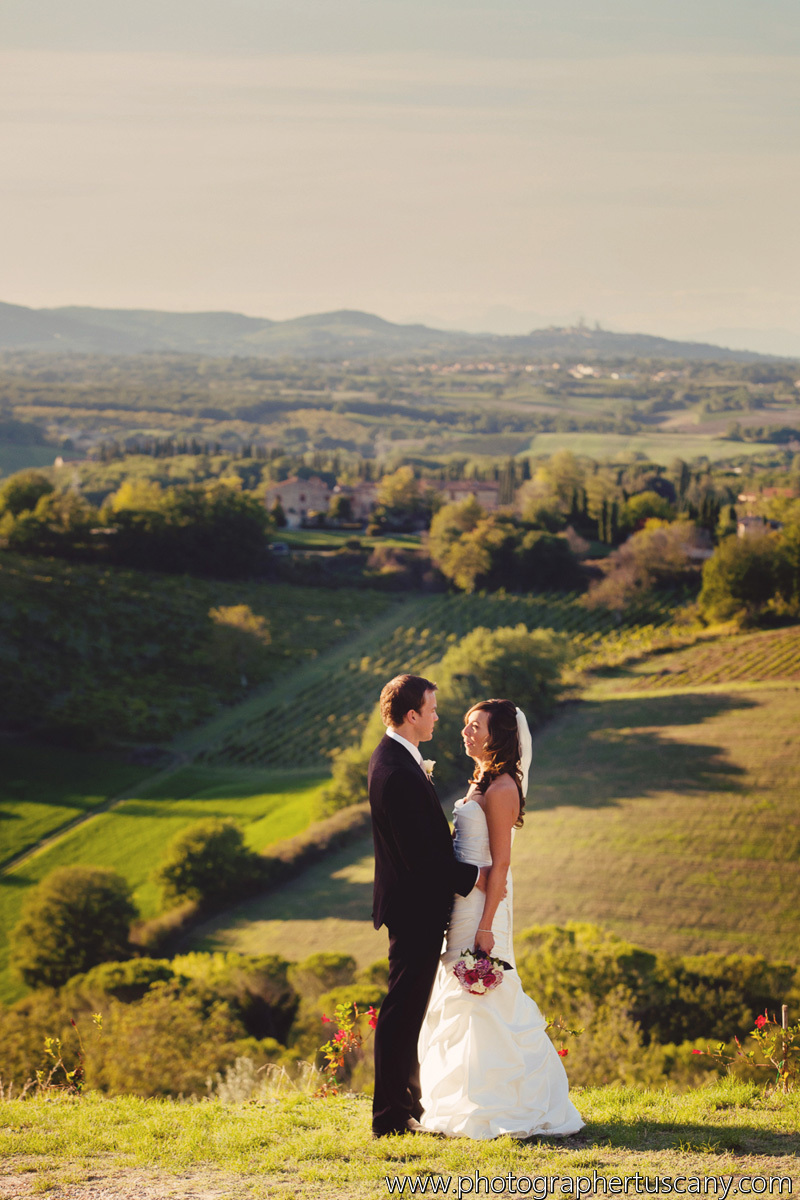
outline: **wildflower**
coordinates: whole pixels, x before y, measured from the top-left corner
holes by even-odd
[[[322,1023],[332,1023],[331,1018],[330,1018],[326,1015],[323,1014],[321,1018]]]
[[[559,1056],[563,1058],[567,1057],[569,1052],[567,1048],[563,1047],[557,1051]]]
[[[692,1049],[691,1053],[694,1055],[700,1055],[704,1052],[703,1051],[699,1049]]]
[[[768,1017],[764,1014],[760,1014],[755,1020],[755,1027],[760,1030],[764,1025],[768,1023]]]
[[[368,1021],[370,1028],[374,1030],[377,1024],[377,1014],[373,1006],[369,1006],[368,1013]]]

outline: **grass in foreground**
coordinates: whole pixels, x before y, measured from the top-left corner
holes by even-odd
[[[126,1097],[12,1101],[0,1106],[0,1151],[7,1175],[34,1173],[33,1188],[39,1193],[64,1182],[98,1188],[104,1196],[130,1195],[125,1183],[137,1171],[142,1196],[166,1196],[174,1185],[199,1176],[214,1196],[373,1197],[389,1195],[387,1180],[439,1176],[450,1178],[449,1195],[459,1195],[458,1179],[474,1180],[476,1171],[488,1178],[552,1176],[566,1177],[619,1176],[773,1176],[800,1182],[800,1093],[765,1098],[753,1085],[724,1080],[682,1095],[606,1087],[573,1091],[573,1097],[587,1124],[583,1131],[570,1139],[520,1143],[505,1137],[486,1143],[421,1136],[370,1140],[370,1099],[360,1095],[318,1100],[295,1094],[258,1104],[184,1103]]]
[[[233,817],[243,825],[246,843],[257,851],[302,831],[309,825],[324,777],[320,772],[287,772],[186,767],[161,782],[145,797],[130,799],[88,821],[0,877],[0,928],[5,932],[0,941],[0,999],[7,1001],[17,998],[25,990],[9,976],[7,933],[17,923],[26,891],[56,867],[79,864],[112,868],[130,882],[142,917],[151,917],[158,911],[158,893],[150,878],[173,834],[197,820],[208,817]]]

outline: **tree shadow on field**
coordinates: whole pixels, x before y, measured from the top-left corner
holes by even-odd
[[[370,921],[373,899],[372,864],[372,840],[370,836],[343,849],[308,867],[300,875],[272,890],[227,909],[220,917],[211,919],[200,931],[204,934],[212,932],[217,925],[229,929],[242,922],[281,920],[318,920],[329,916],[346,921]],[[354,864],[368,859],[364,880],[347,877]]]
[[[19,873],[4,873],[0,875],[0,887],[19,888],[25,888],[38,881],[33,879],[29,876],[20,875]]]
[[[740,790],[744,769],[730,760],[728,747],[679,738],[680,726],[695,726],[734,710],[756,708],[757,702],[741,694],[712,694],[707,693],[589,701],[575,707],[561,724],[539,741],[533,752],[537,810],[570,805],[593,808],[614,805],[625,799],[645,798],[664,791],[691,794]]]

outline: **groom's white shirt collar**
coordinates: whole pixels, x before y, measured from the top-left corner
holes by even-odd
[[[408,750],[420,767],[423,767],[423,758],[418,748],[390,727],[386,727],[386,735],[396,741]]]

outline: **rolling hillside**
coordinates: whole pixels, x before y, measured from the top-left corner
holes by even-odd
[[[146,310],[119,310],[72,306],[40,310],[0,303],[0,348],[125,354],[164,351],[224,356],[237,355],[271,358],[286,356],[333,361],[375,356],[428,354],[473,355],[527,355],[544,359],[555,355],[588,358],[631,356],[707,361],[751,362],[768,357],[745,351],[734,351],[703,343],[681,342],[650,335],[593,330],[584,327],[537,330],[521,337],[444,331],[417,324],[397,324],[368,313],[344,310],[277,321],[225,312],[175,313]]]
[[[514,855],[516,927],[575,919],[598,922],[647,947],[678,952],[741,951],[798,961],[800,951],[800,816],[796,783],[800,766],[800,627],[726,637],[703,636],[665,607],[660,621],[619,629],[570,597],[421,596],[385,612],[293,674],[174,742],[181,766],[130,780],[110,763],[73,779],[70,796],[59,794],[54,762],[40,767],[43,806],[30,794],[9,797],[33,836],[56,834],[0,876],[0,925],[7,931],[17,919],[26,890],[55,866],[81,862],[114,867],[129,878],[144,916],[156,913],[158,899],[149,878],[170,835],[202,815],[233,815],[243,822],[248,843],[259,850],[308,826],[326,769],[324,750],[355,740],[383,679],[403,667],[433,664],[453,638],[480,624],[517,623],[561,629],[573,638],[585,680],[583,699],[566,704],[536,740],[533,786],[525,825],[517,836]],[[191,946],[280,953],[295,959],[324,948],[348,951],[365,964],[385,955],[385,937],[371,928],[371,842],[368,837],[334,854],[276,892],[230,910],[193,934]],[[22,991],[7,973],[7,948],[0,945],[0,997],[11,1000]],[[80,824],[59,835],[58,822],[84,814]],[[27,773],[22,758],[14,767],[19,779]]]

